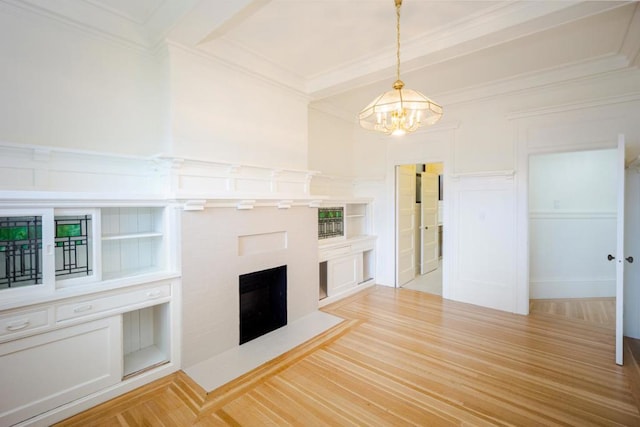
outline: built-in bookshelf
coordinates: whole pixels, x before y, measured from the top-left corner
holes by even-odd
[[[329,201],[318,210],[319,268],[319,298],[322,305],[343,297],[374,283],[375,271],[375,244],[376,238],[371,231],[371,200],[349,200],[347,201]],[[333,234],[337,229],[341,232]]]

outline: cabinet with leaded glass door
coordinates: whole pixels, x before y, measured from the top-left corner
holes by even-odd
[[[53,211],[49,209],[2,209],[0,213],[0,292],[5,295],[17,295],[29,293],[41,294],[52,291],[54,287],[53,228]]]
[[[117,279],[125,279],[151,273],[157,273],[171,269],[167,264],[168,250],[166,243],[165,207],[105,207],[82,209],[12,209],[0,210],[0,292],[6,295],[35,294],[78,285]]]
[[[179,366],[179,353],[176,340],[180,293],[175,246],[171,244],[177,222],[176,209],[161,205],[147,206],[113,206],[42,208],[0,208],[0,383],[12,392],[10,398],[0,400],[0,425],[13,425],[29,420],[38,425],[50,425],[43,420],[57,421],[72,413],[77,399],[91,399],[98,404],[103,395],[118,387],[133,387],[175,371]],[[38,383],[47,385],[42,387],[28,386]]]

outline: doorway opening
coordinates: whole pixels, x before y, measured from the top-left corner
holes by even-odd
[[[439,162],[397,165],[396,167],[396,286],[422,291],[441,296],[443,283],[442,265],[443,251],[443,216],[442,212],[444,196],[443,179],[443,163]]]
[[[618,167],[616,148],[599,150],[566,152],[532,155],[529,160],[529,305],[531,313],[549,314],[597,324],[614,330],[616,314],[616,266],[606,256],[616,252],[617,198]]]

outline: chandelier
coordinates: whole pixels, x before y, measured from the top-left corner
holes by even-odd
[[[404,89],[404,84],[400,79],[400,10],[403,0],[395,0],[397,23],[396,27],[397,39],[396,48],[397,52],[396,81],[392,84],[393,89],[377,97],[359,113],[359,121],[361,126],[366,129],[381,132],[385,134],[400,135],[417,130],[421,126],[434,124],[442,117],[443,111],[442,107],[417,91],[409,89]]]

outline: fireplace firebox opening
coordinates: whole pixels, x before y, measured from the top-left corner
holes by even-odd
[[[287,269],[285,265],[239,276],[240,312],[240,345],[279,328],[287,324]]]

